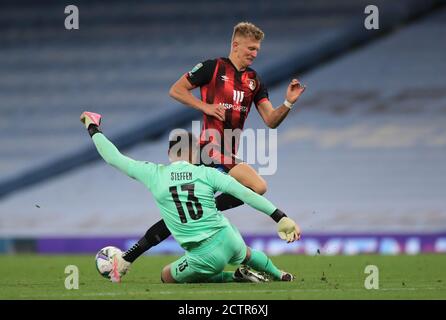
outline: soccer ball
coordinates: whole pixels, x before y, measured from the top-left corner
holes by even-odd
[[[112,246],[107,246],[98,251],[98,252],[95,257],[95,261],[96,267],[100,275],[104,277],[105,278],[110,279],[110,272],[112,271],[113,261],[113,257],[117,254],[122,254],[122,252],[119,248]]]

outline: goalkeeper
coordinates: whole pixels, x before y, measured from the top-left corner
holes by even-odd
[[[169,158],[172,163],[168,166],[144,161],[136,161],[121,154],[99,129],[101,118],[99,114],[83,112],[80,119],[85,125],[99,153],[105,161],[130,177],[140,181],[152,192],[163,219],[175,239],[186,252],[184,256],[163,268],[161,275],[162,281],[168,283],[249,281],[254,282],[266,281],[270,278],[280,281],[292,281],[294,278],[292,274],[279,270],[263,252],[247,247],[238,230],[216,209],[214,193],[220,191],[233,195],[258,210],[268,215],[278,223],[278,232],[280,237],[288,242],[292,242],[300,238],[300,230],[294,221],[289,218],[266,199],[240,184],[232,177],[224,174],[213,168],[193,165],[196,155],[194,137],[190,134],[179,135],[169,143]],[[127,270],[130,264],[120,256],[115,256],[113,262],[113,270],[111,277],[112,282],[120,282],[121,277]],[[237,265],[243,264],[259,272],[253,271],[246,267],[240,267],[234,272],[223,272],[226,264]],[[264,277],[261,273],[265,274],[269,277]]]

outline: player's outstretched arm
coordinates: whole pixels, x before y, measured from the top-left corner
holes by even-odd
[[[258,110],[263,120],[267,126],[274,129],[278,127],[288,114],[300,96],[305,90],[306,86],[302,85],[297,79],[293,79],[290,83],[287,89],[286,96],[284,102],[278,107],[274,109],[270,101],[266,99],[258,105]]]
[[[90,135],[99,153],[104,160],[109,164],[113,166],[127,175],[133,177],[130,172],[132,165],[135,160],[129,158],[121,154],[117,148],[110,142],[100,130],[99,128],[101,120],[101,115],[96,113],[86,111],[82,113],[80,117],[80,121],[84,124]]]
[[[285,216],[283,216],[278,222],[277,227],[277,231],[280,238],[287,241],[288,243],[293,242],[300,239],[301,235],[300,227],[291,219]]]
[[[222,174],[216,170],[210,169],[209,174],[210,178],[217,190],[230,194],[244,202],[253,208],[258,210],[270,216],[273,220],[277,222],[277,231],[280,238],[289,242],[293,242],[300,239],[300,234],[301,232],[299,226],[289,217],[275,206],[267,199],[241,184],[231,176]]]

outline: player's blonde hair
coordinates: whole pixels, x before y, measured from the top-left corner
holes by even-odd
[[[262,30],[253,24],[249,22],[241,22],[234,26],[234,29],[232,37],[233,42],[236,36],[241,36],[256,39],[254,40],[262,41],[264,37],[264,34]]]

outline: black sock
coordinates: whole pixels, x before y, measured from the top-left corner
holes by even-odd
[[[149,229],[147,231],[145,235],[133,246],[123,254],[123,259],[127,261],[132,263],[141,255],[152,247],[158,244],[163,241],[169,237],[171,233],[165,224],[164,220],[160,220]]]
[[[122,257],[126,261],[131,263],[133,262],[147,250],[151,247],[147,247],[147,240],[143,236],[139,241],[124,253]]]
[[[222,211],[237,207],[245,203],[232,195],[223,193],[224,194],[221,194],[215,198],[217,210]]]
[[[102,133],[97,125],[93,124],[91,124],[88,126],[88,130],[90,137],[94,137],[92,136],[97,133]]]

